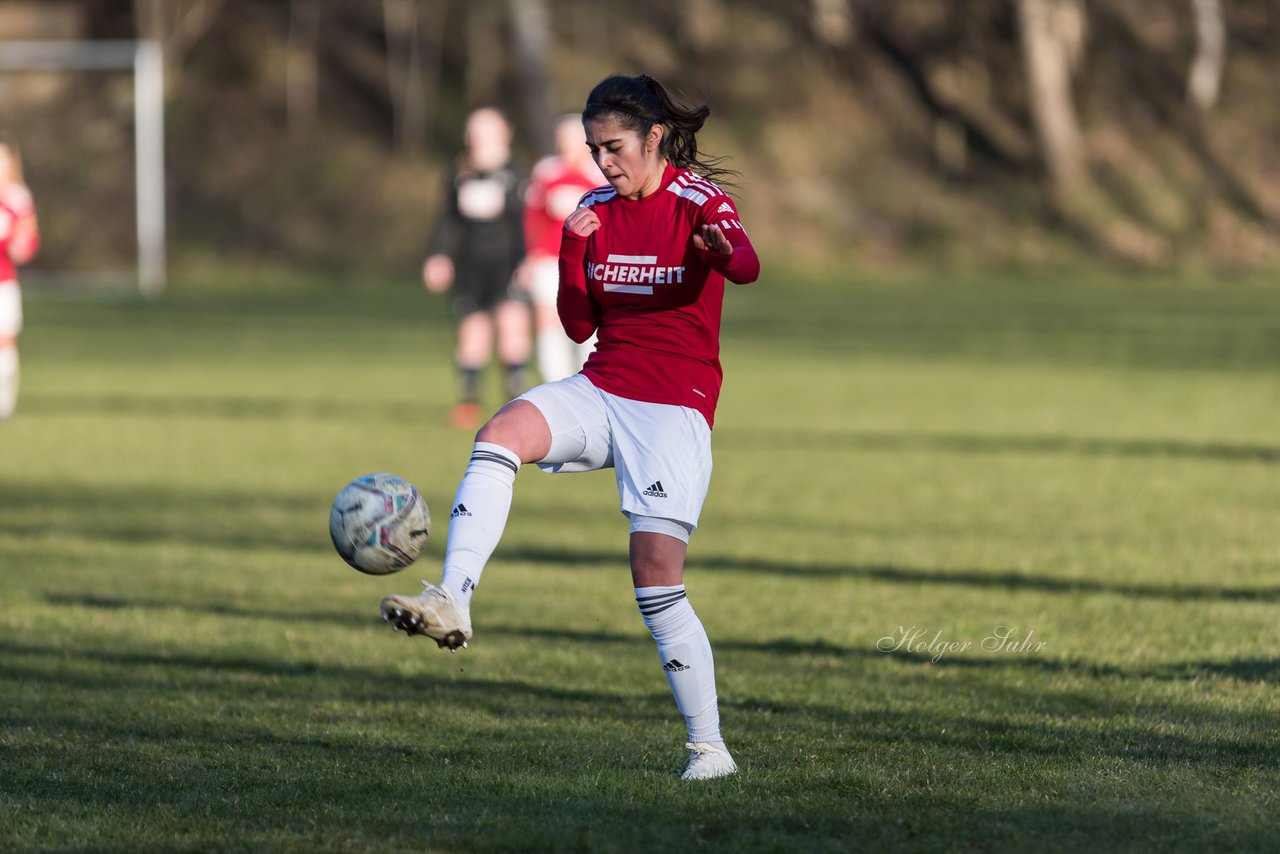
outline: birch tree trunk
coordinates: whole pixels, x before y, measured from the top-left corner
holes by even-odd
[[[515,53],[515,68],[521,91],[525,124],[536,151],[540,153],[550,151],[553,143],[552,134],[553,121],[548,66],[552,43],[550,16],[545,0],[507,0],[512,25]]]
[[[1190,103],[1201,112],[1207,112],[1215,105],[1220,91],[1226,53],[1226,34],[1219,0],[1191,0],[1194,15],[1196,38],[1196,52],[1188,80],[1187,96]]]
[[[852,42],[855,30],[853,13],[848,0],[811,0],[811,25],[814,33],[821,41],[833,47],[843,47]]]
[[[1018,0],[1018,15],[1030,94],[1030,106],[1043,160],[1054,192],[1061,197],[1068,196],[1086,177],[1080,134],[1071,92],[1072,71],[1083,45],[1084,11],[1078,0]]]
[[[134,17],[140,38],[155,40],[161,45],[164,63],[164,76],[166,93],[173,91],[179,83],[181,67],[186,55],[208,31],[222,10],[224,0],[133,0]]]
[[[286,114],[289,133],[296,136],[306,133],[313,127],[318,111],[318,55],[319,5],[312,0],[290,0],[288,43],[286,54]]]
[[[679,6],[681,21],[678,31],[682,44],[701,62],[715,46],[723,31],[723,10],[720,0],[685,0]]]
[[[465,85],[468,102],[473,105],[499,101],[499,91],[504,60],[505,47],[495,0],[472,0],[466,7],[466,74]]]
[[[402,152],[421,148],[425,140],[425,100],[418,0],[383,0],[384,25],[387,42],[387,65],[388,85],[393,117],[393,132],[397,148]]]

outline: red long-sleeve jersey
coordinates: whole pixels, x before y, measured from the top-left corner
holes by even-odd
[[[555,259],[558,255],[562,237],[564,221],[573,211],[584,193],[598,186],[603,178],[593,162],[587,159],[584,163],[568,162],[556,154],[540,160],[533,168],[525,197],[524,222],[526,249],[531,257]]]
[[[744,285],[757,279],[760,261],[742,226],[734,202],[713,183],[691,171],[666,166],[660,190],[636,201],[621,197],[608,185],[584,195],[579,204],[593,208],[601,227],[586,238],[565,232],[560,252],[560,283],[557,305],[562,324],[571,338],[580,342],[597,333],[597,346],[582,371],[598,388],[621,397],[648,402],[688,406],[702,413],[711,427],[722,382],[719,339],[725,279]],[[691,239],[704,224],[718,225],[734,248],[730,255],[695,249]]]
[[[34,255],[39,245],[39,236],[35,223],[35,210],[30,192],[23,185],[11,184],[0,193],[0,283],[16,279],[16,261],[24,262]]]

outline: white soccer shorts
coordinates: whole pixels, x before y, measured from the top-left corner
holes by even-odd
[[[556,382],[543,384],[520,396],[537,406],[548,422],[552,436],[551,450],[537,465],[548,473],[591,471],[614,467],[622,513],[632,521],[632,529],[665,533],[686,541],[697,525],[712,474],[711,431],[701,413],[687,407],[630,400],[599,390],[581,373]]]
[[[0,337],[15,337],[21,332],[23,324],[23,318],[20,289],[17,282],[12,280],[0,282]]]

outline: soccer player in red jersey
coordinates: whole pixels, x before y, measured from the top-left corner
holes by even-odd
[[[17,341],[23,322],[20,292],[15,268],[30,261],[39,247],[39,234],[32,196],[23,182],[20,156],[16,145],[6,136],[0,134],[0,421],[12,416],[16,408],[19,380],[19,367]]]
[[[502,112],[487,106],[472,111],[466,121],[465,152],[451,174],[445,191],[442,210],[423,269],[423,282],[429,291],[440,293],[452,287],[453,309],[457,322],[456,364],[459,376],[459,401],[450,415],[453,425],[473,430],[481,420],[479,377],[489,361],[496,337],[498,356],[505,368],[508,397],[514,397],[527,388],[527,369],[532,347],[527,297],[515,287],[515,275],[525,253],[518,177],[511,165],[511,126]]]
[[[587,143],[608,184],[586,194],[565,222],[560,258],[559,314],[569,337],[580,342],[595,332],[599,342],[580,374],[539,386],[506,405],[481,428],[453,505],[441,583],[416,596],[388,596],[382,602],[382,614],[395,628],[434,638],[441,647],[456,649],[472,637],[469,601],[505,526],[518,467],[531,461],[550,473],[614,468],[622,513],[629,519],[631,572],[639,610],[656,643],[668,682],[688,728],[690,755],[684,779],[706,779],[734,773],[738,769],[721,737],[712,653],[707,636],[687,597],[682,577],[688,541],[696,526],[711,474],[710,434],[721,383],[719,332],[725,279],[742,285],[756,280],[760,264],[731,199],[712,180],[725,173],[699,158],[696,135],[710,112],[706,106],[691,108],[674,99],[658,81],[644,75],[608,77],[591,90],[583,114]]]
[[[577,115],[561,116],[556,125],[556,153],[541,160],[534,166],[525,196],[525,235],[528,255],[525,264],[528,288],[533,301],[538,369],[544,382],[562,379],[578,371],[593,347],[594,337],[579,344],[568,338],[558,317],[556,304],[559,281],[558,260],[565,219],[573,212],[584,193],[601,185],[604,178],[593,162],[585,141],[581,118]]]

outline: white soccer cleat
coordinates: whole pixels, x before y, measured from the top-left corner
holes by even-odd
[[[722,745],[701,742],[685,744],[691,753],[687,767],[681,776],[682,780],[710,779],[727,776],[737,772],[737,766],[727,749]]]
[[[440,648],[447,648],[452,652],[460,648],[466,648],[473,633],[469,616],[458,607],[448,590],[423,581],[424,591],[416,596],[391,595],[384,598],[381,603],[382,618],[393,626],[393,630],[404,630],[408,636],[424,635],[436,641]]]

